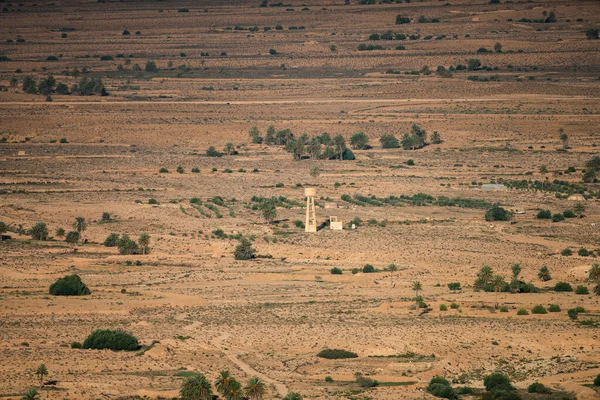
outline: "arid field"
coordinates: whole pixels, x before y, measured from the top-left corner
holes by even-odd
[[[241,399],[217,392],[214,382],[225,369],[243,385],[254,376],[264,383],[264,394],[249,399],[435,399],[429,380],[436,376],[447,379],[459,399],[599,399],[600,391],[600,275],[596,274],[600,251],[600,3],[596,0],[479,0],[417,1],[299,0],[165,1],[0,0],[0,229],[7,240],[0,241],[0,398],[21,399],[34,387],[40,399],[201,399],[180,394],[183,382],[203,374],[219,399]],[[86,337],[96,330],[123,330],[140,340],[135,351],[86,348]],[[92,294],[73,296],[51,295],[49,288],[59,277],[77,274]],[[306,187],[316,186],[317,233],[305,233]],[[514,388],[502,393],[487,389],[483,379],[495,372],[507,376]],[[351,358],[326,358],[316,355],[327,349],[347,350]],[[344,230],[330,230],[330,216],[342,221]],[[528,393],[537,381],[551,393]]]

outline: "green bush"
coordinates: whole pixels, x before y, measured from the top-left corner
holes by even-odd
[[[383,149],[394,148],[398,148],[399,146],[399,142],[397,138],[392,134],[383,134],[380,138],[380,142],[381,144]]]
[[[282,400],[303,400],[302,396],[298,393],[296,392],[288,392],[288,393],[284,398],[283,396]]]
[[[53,295],[60,296],[77,296],[88,295],[91,293],[87,286],[83,283],[78,275],[74,274],[60,278],[49,287],[49,293]]]
[[[71,348],[74,349],[80,349],[82,348],[82,344],[79,342],[75,341],[71,343]]]
[[[573,308],[574,309],[569,309],[567,312],[568,315],[571,320],[576,320],[578,317],[578,313],[577,309]]]
[[[486,391],[493,392],[500,390],[511,391],[515,388],[511,385],[509,377],[501,373],[493,373],[488,375],[484,378],[484,384]]]
[[[450,304],[450,308],[453,309],[458,309],[459,307],[459,305],[458,304],[453,302],[453,303]]]
[[[364,377],[361,373],[356,373],[356,383],[362,388],[367,388],[376,387],[379,385],[378,381],[368,377]]]
[[[555,222],[559,222],[564,220],[565,219],[562,213],[557,213],[552,215],[552,221]]]
[[[440,311],[447,311],[448,309],[446,305],[445,304],[441,304],[439,307]]]
[[[552,214],[550,210],[540,210],[537,215],[537,218],[540,219],[550,219],[552,218]]]
[[[164,167],[162,167],[159,171],[159,173],[169,173],[168,169]]]
[[[194,173],[200,173],[200,169],[196,167],[195,167],[191,169],[191,172]]]
[[[328,359],[339,359],[358,358],[357,354],[353,352],[341,349],[322,349],[317,355],[317,357]]]
[[[48,230],[46,224],[43,222],[39,222],[30,229],[29,233],[34,240],[46,240],[48,237]]]
[[[152,205],[156,205],[160,203],[156,200],[157,199],[152,198],[148,200],[148,204]]]
[[[598,374],[594,380],[593,383],[594,386],[600,386],[600,374]]]
[[[145,71],[148,72],[158,72],[158,68],[155,62],[156,61],[147,61],[146,65],[145,66]]]
[[[585,295],[589,294],[588,286],[580,285],[576,287],[575,292],[576,294],[581,295]]]
[[[205,376],[201,374],[194,374],[187,377],[185,381],[183,382],[180,390],[180,394],[181,400],[202,400],[213,399],[213,394],[211,384],[209,380]]]
[[[580,248],[578,251],[578,255],[584,257],[585,257],[589,256],[590,253],[589,252],[586,248]]]
[[[548,308],[548,311],[551,312],[560,312],[561,310],[560,306],[557,304],[550,304]]]
[[[367,265],[363,266],[362,272],[365,273],[371,273],[375,272],[375,268],[371,265],[369,264],[365,264]]]
[[[112,233],[108,235],[103,244],[104,244],[105,247],[115,247],[119,239],[119,235],[115,233]]]
[[[449,381],[442,377],[438,376],[434,376],[430,381],[426,390],[434,396],[442,398],[451,399],[456,398],[456,394],[454,390],[451,386]]]
[[[512,215],[510,212],[501,207],[497,205],[495,205],[487,211],[484,216],[486,221],[507,221],[511,219]]]
[[[528,390],[527,388],[528,393],[540,393],[547,394],[551,393],[551,389],[541,383],[537,382],[535,382],[528,386]]]
[[[330,273],[332,274],[339,275],[343,274],[343,272],[340,268],[336,267],[335,267],[331,269],[330,268]]]
[[[561,255],[566,256],[571,256],[573,254],[572,250],[571,250],[568,248],[561,250]]]
[[[79,240],[80,235],[79,232],[75,231],[71,231],[67,233],[65,238],[65,242],[70,243],[77,243]]]
[[[555,285],[554,290],[554,291],[559,292],[572,292],[573,290],[572,286],[569,283],[565,282],[559,282]]]
[[[325,378],[325,382],[332,383],[330,382],[334,382],[333,378],[330,376],[326,376]]]
[[[537,305],[533,307],[531,311],[532,314],[546,314],[547,312],[546,308],[542,305]]]
[[[500,306],[499,309],[499,311],[505,313],[509,311],[508,307],[506,306]]]
[[[108,349],[116,351],[125,350],[130,351],[137,350],[139,347],[138,339],[130,334],[120,330],[112,330],[109,329],[105,330],[97,330],[91,333],[85,340],[83,344],[83,349]]]
[[[576,217],[575,213],[571,210],[566,210],[563,212],[563,216],[566,218],[574,218]]]
[[[525,315],[529,315],[529,312],[525,309],[520,309],[517,311],[517,315],[521,315],[519,316]]]

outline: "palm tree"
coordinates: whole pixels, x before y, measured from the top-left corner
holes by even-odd
[[[336,151],[337,152],[339,156],[339,160],[343,160],[343,154],[346,149],[346,145],[345,140],[342,135],[336,135],[333,140]]]
[[[231,382],[230,382],[228,391],[225,394],[225,398],[228,400],[243,400],[244,398],[244,392],[242,386],[238,381],[233,378],[231,378]]]
[[[491,282],[493,276],[493,272],[490,266],[484,265],[480,270],[478,274],[478,278],[475,282],[475,288],[480,289],[482,289]]]
[[[55,235],[60,238],[60,237],[64,237],[66,233],[64,228],[60,227],[56,229]]]
[[[575,204],[574,209],[575,213],[580,217],[582,216],[585,210],[585,206],[583,203],[579,202]]]
[[[263,200],[258,208],[263,212],[263,216],[267,222],[267,223],[271,223],[276,217],[277,215],[276,211],[276,207],[273,201],[271,200]]]
[[[187,378],[182,385],[180,392],[182,400],[212,400],[213,396],[211,385],[207,378],[203,375],[199,374],[198,375],[194,375]]]
[[[496,294],[495,297],[495,308],[498,308],[498,292],[505,286],[505,282],[503,277],[499,275],[495,275],[493,278],[492,282],[492,286]]]
[[[235,153],[235,147],[231,142],[227,142],[225,146],[224,151],[227,155],[231,155]]]
[[[150,235],[146,233],[144,233],[139,236],[138,243],[142,250],[142,254],[144,255],[150,250],[149,246],[150,240]]]
[[[593,264],[589,272],[589,280],[597,283],[600,284],[600,265],[596,263],[594,264]]]
[[[415,297],[418,297],[418,292],[422,290],[422,286],[421,282],[417,281],[414,281],[412,285],[412,290],[415,291]]]
[[[43,378],[48,375],[48,371],[46,366],[44,365],[46,364],[43,364],[39,365],[36,371],[36,375],[38,375],[40,380],[40,386],[43,386]]]
[[[302,396],[299,393],[295,392],[290,392],[281,400],[303,400]]]
[[[539,171],[542,176],[544,177],[544,181],[542,181],[542,191],[544,187],[544,183],[547,178],[546,175],[549,171],[546,165],[543,165],[539,167]]]
[[[538,277],[540,280],[545,282],[551,280],[551,275],[549,270],[547,266],[543,266],[538,273]]]
[[[87,222],[86,222],[84,217],[80,217],[80,216],[75,218],[75,222],[73,224],[73,229],[74,229],[78,232],[80,237],[82,236],[81,233],[87,229]]]
[[[257,377],[253,377],[248,380],[247,384],[244,389],[244,393],[249,400],[261,400],[265,393],[265,384]]]
[[[229,371],[227,370],[222,370],[219,375],[215,382],[215,386],[218,392],[224,395],[227,393],[230,387],[231,382],[233,378],[231,376]]]
[[[35,400],[39,399],[39,394],[37,390],[33,388],[31,389],[29,389],[27,393],[23,396],[21,400]]]

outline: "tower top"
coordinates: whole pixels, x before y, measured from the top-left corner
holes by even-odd
[[[306,187],[304,191],[306,197],[315,197],[317,193],[317,191],[316,187]]]

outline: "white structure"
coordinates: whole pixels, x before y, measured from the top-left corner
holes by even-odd
[[[333,230],[342,230],[343,228],[343,226],[342,221],[338,221],[338,220],[337,216],[330,216],[330,229]]]
[[[305,232],[313,232],[311,233],[317,232],[317,227],[315,207],[316,187],[305,187],[305,195],[307,199],[306,211],[306,215]]]

